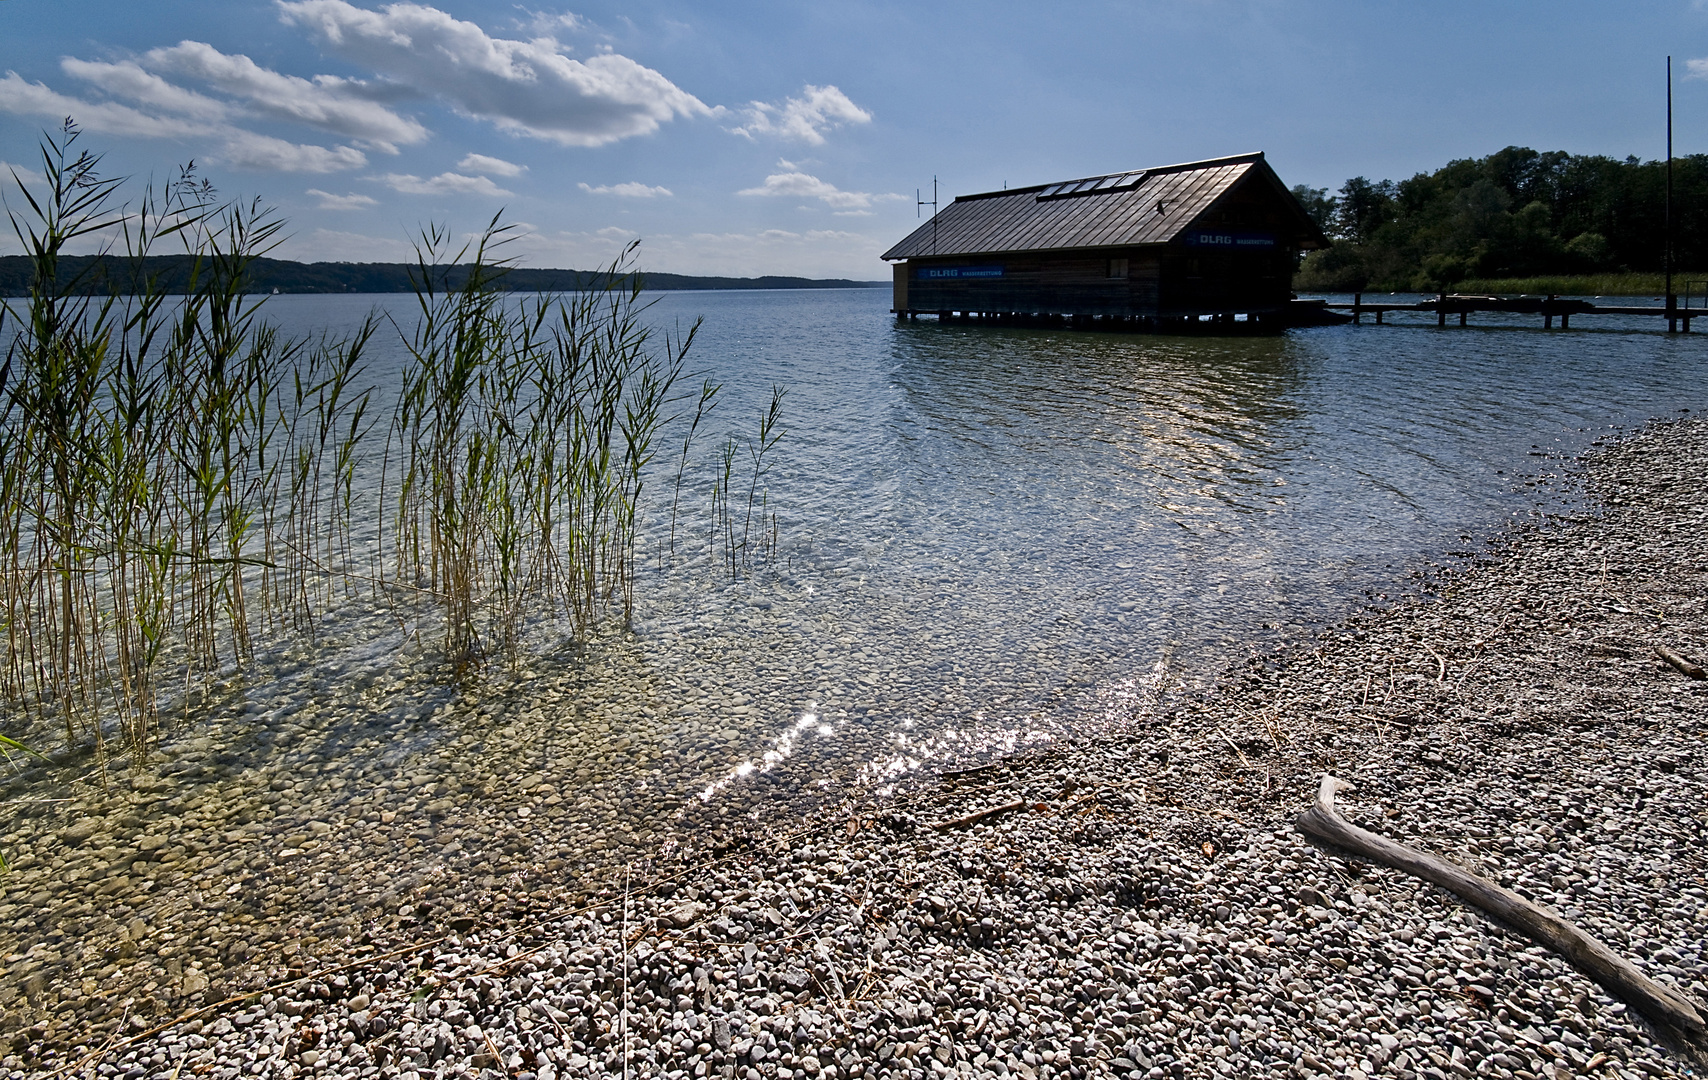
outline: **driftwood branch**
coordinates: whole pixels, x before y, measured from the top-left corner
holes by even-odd
[[[1693,679],[1708,679],[1708,671],[1672,649],[1663,645],[1657,645],[1654,650],[1657,656],[1675,669]]]
[[[940,831],[971,825],[987,818],[1022,809],[1026,804],[1024,799],[984,809],[958,818],[932,823],[930,827]]]
[[[1586,933],[1551,910],[1446,861],[1352,825],[1334,807],[1335,791],[1351,785],[1325,774],[1315,802],[1297,818],[1296,826],[1309,836],[1426,880],[1454,893],[1474,907],[1549,948],[1615,996],[1629,1003],[1675,1039],[1701,1040],[1705,1032],[1703,1018],[1692,1001],[1676,991],[1655,982]]]

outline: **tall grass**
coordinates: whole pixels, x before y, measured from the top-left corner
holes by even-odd
[[[77,149],[78,131],[69,123],[41,146],[44,183],[34,192],[18,181],[19,206],[8,206],[9,223],[34,262],[34,284],[21,312],[6,304],[2,318],[15,322],[0,369],[0,614],[7,636],[0,686],[12,708],[57,720],[69,745],[88,743],[104,756],[114,735],[123,751],[144,756],[159,723],[161,702],[174,695],[188,705],[224,670],[249,658],[258,624],[314,603],[304,583],[310,546],[291,540],[346,532],[330,495],[348,484],[367,394],[351,392],[371,326],[347,340],[289,341],[258,317],[259,301],[243,291],[247,265],[277,242],[283,222],[258,205],[224,204],[188,169],[162,189],[148,188],[135,212],[112,207],[119,181],[101,176],[98,156]],[[59,260],[67,245],[93,235],[138,270],[129,295],[89,295],[81,280],[60,280]],[[143,257],[170,242],[193,256],[188,286],[171,297],[140,271]]]
[[[262,300],[245,292],[249,263],[278,244],[283,222],[257,204],[224,203],[190,170],[126,208],[70,123],[41,144],[43,183],[33,190],[13,175],[20,203],[7,209],[12,228],[36,265],[28,299],[0,308],[0,337],[11,334],[0,368],[0,610],[6,641],[0,684],[10,715],[57,727],[68,746],[145,757],[172,702],[187,710],[256,654],[258,640],[314,631],[350,598],[409,604],[437,614],[447,668],[466,676],[498,656],[517,656],[532,620],[564,620],[577,640],[634,616],[644,492],[672,425],[685,426],[670,500],[671,553],[690,452],[719,390],[708,380],[686,390],[685,363],[700,323],[667,333],[649,327],[630,248],[603,275],[610,286],[563,296],[516,296],[501,289],[511,231],[496,220],[467,245],[432,227],[419,238],[414,325],[392,322],[409,358],[396,388],[368,385],[365,360],[388,322],[373,316],[347,337],[289,338],[261,317]],[[748,453],[752,470],[737,534],[730,457],[714,508],[728,565],[751,567],[767,526],[762,478],[781,431],[779,390]],[[87,295],[86,282],[59,278],[61,253],[94,237],[135,269],[125,295]],[[142,272],[143,258],[170,243],[193,257],[188,286],[171,296]],[[450,265],[470,264],[453,286]]]
[[[397,570],[402,582],[431,591],[444,611],[445,651],[459,669],[475,665],[497,648],[512,650],[529,609],[567,615],[578,638],[606,617],[629,620],[634,612],[638,518],[647,472],[671,413],[699,322],[654,344],[654,331],[642,322],[641,279],[624,271],[632,248],[606,274],[612,287],[575,294],[513,300],[495,287],[504,264],[495,254],[511,235],[496,219],[474,243],[453,251],[442,231],[429,231],[418,246],[418,323],[407,339],[410,363],[391,428],[391,460],[395,460]],[[469,260],[474,268],[461,287],[446,288],[442,267]],[[716,390],[701,387],[697,417]]]

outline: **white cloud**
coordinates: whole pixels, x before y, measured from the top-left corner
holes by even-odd
[[[510,191],[500,188],[486,176],[471,176],[448,172],[424,180],[417,176],[405,174],[387,174],[378,178],[394,190],[408,194],[462,194],[498,197],[512,195]]]
[[[591,186],[583,182],[578,184],[582,190],[594,195],[610,195],[628,198],[645,198],[670,197],[674,194],[670,189],[660,186],[650,186],[637,182],[628,182],[610,185]]]
[[[590,24],[583,18],[572,13],[551,14],[540,12],[529,12],[530,16],[523,25],[536,37],[547,37],[555,35],[559,30],[582,31],[590,30]]]
[[[28,83],[14,72],[8,71],[0,81],[0,109],[18,115],[32,115],[58,119],[73,116],[83,129],[94,133],[176,138],[207,134],[216,129],[213,125],[192,119],[151,114],[114,102],[92,102],[61,94],[40,83]]]
[[[0,177],[9,187],[15,177],[17,182],[28,185],[41,185],[46,183],[46,176],[26,166],[6,161],[0,159]]]
[[[743,124],[728,130],[749,138],[762,134],[800,140],[812,145],[825,143],[823,132],[849,123],[870,123],[872,114],[858,106],[834,85],[814,86],[809,84],[803,88],[802,97],[789,97],[780,105],[754,101],[743,112]]]
[[[780,197],[815,198],[838,210],[859,212],[867,210],[874,201],[905,198],[895,194],[874,194],[841,190],[831,183],[797,170],[768,175],[762,185],[738,191],[737,195]]]
[[[283,21],[303,27],[323,46],[375,71],[381,78],[425,96],[440,98],[468,115],[487,120],[501,129],[571,146],[591,147],[653,132],[675,116],[715,115],[719,113],[653,70],[617,53],[604,52],[580,61],[566,54],[562,45],[547,33],[527,41],[492,37],[474,23],[459,20],[438,9],[416,3],[396,2],[375,11],[360,9],[342,0],[277,0]]]
[[[73,77],[92,84],[109,94],[158,110],[162,110],[192,119],[210,122],[220,122],[229,119],[230,110],[227,104],[173,84],[156,74],[145,70],[133,61],[112,63],[85,61],[68,57],[61,60],[61,69]]]
[[[1687,72],[1684,78],[1691,79],[1708,79],[1708,58],[1699,58],[1686,60]]]
[[[378,201],[369,196],[355,193],[339,195],[311,187],[306,193],[319,199],[316,209],[327,210],[357,210],[376,205]]]
[[[288,172],[325,173],[363,168],[367,162],[361,151],[345,146],[327,148],[311,144],[296,144],[285,140],[248,131],[233,130],[225,139],[220,155],[227,163],[244,168]]]
[[[92,101],[61,94],[40,83],[29,83],[10,70],[0,81],[0,109],[18,115],[38,116],[56,120],[72,116],[85,131],[109,135],[215,141],[218,159],[238,167],[293,172],[324,173],[363,167],[367,159],[361,151],[344,145],[331,148],[310,144],[299,144],[245,130],[212,116],[200,95],[176,98],[169,84],[157,85],[136,77],[137,72],[112,70],[117,65],[106,65],[91,73],[118,86],[132,85],[150,98],[147,112],[115,101]],[[177,100],[194,111],[191,115],[168,115],[166,102]]]
[[[415,144],[427,139],[427,129],[414,119],[404,117],[372,99],[370,89],[362,82],[324,75],[316,76],[312,81],[263,68],[246,56],[223,53],[208,44],[186,40],[173,47],[150,50],[143,58],[148,67],[201,80],[223,92],[246,101],[249,107],[267,115],[303,124],[365,142],[388,153],[395,153],[398,144]]]
[[[457,168],[467,171],[507,177],[514,177],[528,171],[527,167],[478,153],[470,153],[458,162]]]

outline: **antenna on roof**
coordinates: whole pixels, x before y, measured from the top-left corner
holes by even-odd
[[[928,202],[923,200],[921,190],[916,187],[916,216],[922,215],[922,206],[929,205],[933,206],[932,234],[932,254],[935,255],[937,229],[936,224],[936,218],[938,211],[938,189],[937,178],[934,174],[933,181],[933,199]]]

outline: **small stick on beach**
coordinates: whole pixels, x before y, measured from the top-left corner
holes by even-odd
[[[931,824],[931,828],[941,831],[971,825],[987,818],[1009,812],[1023,809],[1027,803],[1022,799],[977,811],[957,818]]]

